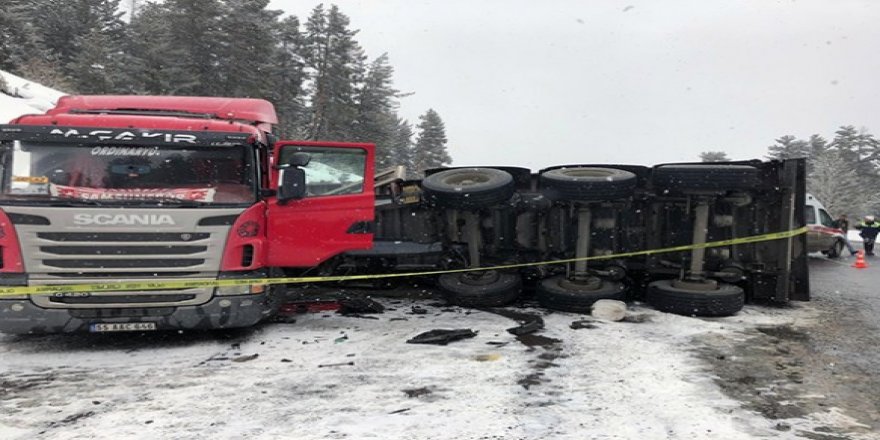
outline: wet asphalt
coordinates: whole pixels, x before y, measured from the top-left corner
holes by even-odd
[[[779,309],[790,309],[793,320],[790,324],[762,326],[746,331],[743,338],[731,346],[729,338],[716,339],[702,338],[699,351],[717,378],[716,382],[725,393],[741,402],[745,408],[759,413],[774,423],[781,436],[819,440],[880,439],[880,257],[867,257],[868,268],[854,269],[855,257],[848,256],[832,260],[818,254],[810,257],[811,302],[794,302]]]

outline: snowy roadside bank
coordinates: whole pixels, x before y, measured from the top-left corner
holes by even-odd
[[[737,316],[710,320],[669,315],[632,305],[628,322],[589,322],[591,328],[571,329],[570,324],[585,317],[566,313],[546,313],[541,344],[523,344],[505,330],[516,323],[493,313],[440,306],[424,301],[382,299],[389,310],[373,319],[324,314],[300,315],[294,324],[270,324],[225,338],[219,334],[156,335],[0,337],[2,387],[0,434],[3,438],[32,438],[39,435],[55,438],[117,437],[234,438],[381,438],[385,439],[542,438],[713,438],[740,439],[786,435],[774,430],[775,424],[723,395],[690,345],[695,337],[710,335],[736,339],[740,331],[760,325],[788,325],[808,318],[808,311],[749,306]],[[477,337],[441,346],[405,344],[414,335],[435,328],[469,328],[479,332]],[[429,310],[424,316],[410,313],[412,303]]]

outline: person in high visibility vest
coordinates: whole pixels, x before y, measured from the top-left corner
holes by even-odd
[[[865,252],[866,256],[874,256],[873,250],[875,241],[877,236],[880,231],[880,222],[876,222],[874,215],[866,215],[863,220],[854,227],[860,231],[860,235],[863,240]]]

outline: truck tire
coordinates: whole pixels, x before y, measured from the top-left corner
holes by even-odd
[[[466,273],[443,274],[438,277],[438,283],[443,292],[445,299],[451,304],[467,307],[492,307],[505,305],[511,303],[519,296],[522,285],[520,274],[497,272],[492,274],[487,274],[477,280],[469,279],[470,275]]]
[[[747,165],[664,165],[654,168],[652,175],[654,189],[673,191],[703,190],[714,191],[747,190],[755,188],[759,184],[758,171],[755,167]]]
[[[463,168],[442,171],[426,177],[422,182],[423,191],[426,200],[436,205],[459,209],[466,209],[479,208],[497,204],[509,200],[515,192],[515,187],[513,177],[505,171],[488,168]]]
[[[673,286],[673,280],[660,280],[649,283],[646,293],[646,301],[659,311],[688,316],[729,316],[738,312],[743,308],[745,295],[743,289],[735,285],[719,282],[717,290],[703,291],[684,289]]]
[[[536,298],[542,307],[554,310],[578,313],[590,313],[592,305],[601,299],[625,300],[626,287],[620,282],[603,281],[599,289],[591,290],[579,290],[567,288],[562,282],[566,279],[564,275],[558,275],[541,280],[536,287]]]
[[[567,168],[559,168],[540,173],[540,185],[548,197],[555,200],[590,201],[596,201],[615,200],[629,197],[633,194],[637,181],[636,175],[628,171],[610,168],[588,167],[571,167]]]

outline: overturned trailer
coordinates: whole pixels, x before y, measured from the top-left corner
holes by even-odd
[[[738,312],[746,301],[784,302],[809,299],[805,236],[802,232],[805,189],[805,161],[799,160],[669,164],[651,167],[624,165],[570,165],[548,168],[534,174],[527,169],[510,167],[434,169],[421,181],[394,181],[378,186],[374,247],[348,253],[331,263],[334,270],[374,272],[472,268],[499,268],[440,274],[438,284],[450,302],[467,306],[496,306],[511,302],[519,295],[524,280],[534,286],[536,299],[547,308],[584,313],[598,299],[643,300],[664,311],[688,315],[721,316]]]
[[[25,115],[0,128],[0,331],[9,333],[148,330],[245,327],[273,317],[293,293],[307,293],[303,277],[353,275],[385,284],[392,275],[419,273],[432,279],[451,303],[477,307],[505,305],[532,288],[543,307],[578,312],[587,311],[597,299],[642,299],[662,310],[689,315],[730,315],[749,300],[777,302],[809,299],[804,237],[805,164],[803,160],[668,164],[651,167],[626,165],[565,165],[537,171],[513,167],[430,169],[423,180],[408,180],[400,167],[376,174],[374,144],[278,140],[270,133],[277,119],[271,102],[253,99],[155,96],[68,96],[43,115]]]

